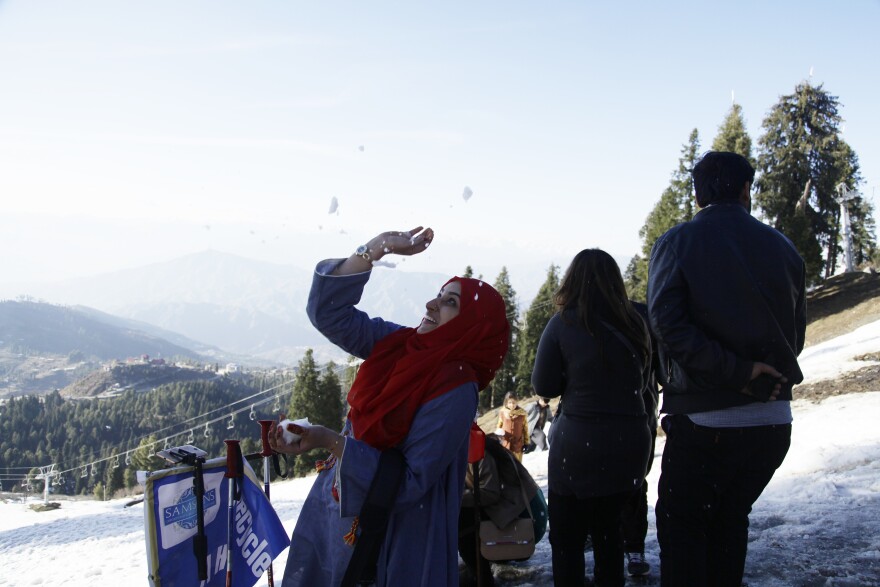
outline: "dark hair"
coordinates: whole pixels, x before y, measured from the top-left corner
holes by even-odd
[[[597,341],[600,349],[600,355],[604,357],[601,338],[597,336],[599,321],[603,320],[621,332],[641,353],[641,363],[646,366],[650,353],[650,345],[648,332],[644,321],[629,301],[618,265],[608,253],[599,249],[584,249],[576,255],[569,266],[554,299],[559,313],[568,310],[574,312],[578,320]]]
[[[749,161],[739,154],[729,152],[707,151],[693,168],[692,174],[697,203],[701,208],[718,201],[738,199],[746,182],[752,183],[756,172]]]

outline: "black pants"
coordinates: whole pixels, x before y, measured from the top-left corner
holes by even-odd
[[[620,530],[621,509],[632,492],[582,499],[572,496],[562,496],[549,491],[548,507],[550,529],[549,536],[552,552],[553,581],[556,587],[583,587],[585,572],[584,549],[587,536],[591,536],[595,561],[594,578],[596,587],[620,587],[624,585],[623,548]]]
[[[661,566],[661,585],[665,587],[708,586],[741,586],[747,549],[749,514],[753,505],[783,461],[790,445],[791,424],[737,428],[711,428],[695,425],[685,414],[664,417],[663,426],[667,436],[661,466],[656,514]]]
[[[648,486],[646,478],[639,489],[631,494],[624,504],[621,514],[621,531],[623,538],[625,552],[637,552],[644,553],[645,547],[645,539],[648,528],[648,509],[647,494]],[[646,474],[650,473],[653,464],[656,439],[656,428],[652,432],[652,440],[650,456],[647,467]]]

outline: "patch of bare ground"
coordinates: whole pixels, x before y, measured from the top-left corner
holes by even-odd
[[[864,325],[880,320],[880,274],[859,272],[836,275],[828,279],[819,287],[809,293],[807,303],[808,323],[806,335],[806,345],[811,346],[850,332]],[[880,390],[880,352],[855,357],[857,361],[879,362],[854,371],[842,374],[836,378],[794,386],[793,397],[818,402],[828,397],[846,394]]]
[[[830,278],[808,294],[807,305],[808,323],[806,335],[806,345],[810,346],[833,338],[880,319],[880,275],[871,273],[858,272],[837,275]]]
[[[794,399],[804,399],[814,402],[818,402],[826,398],[841,395],[871,391],[880,391],[880,364],[875,364],[853,371],[841,374],[837,378],[799,385],[795,386],[792,391]]]

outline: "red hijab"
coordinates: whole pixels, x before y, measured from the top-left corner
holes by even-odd
[[[421,405],[466,382],[473,380],[481,390],[491,382],[508,349],[509,329],[504,300],[496,290],[486,283],[476,279],[453,277],[444,286],[453,281],[459,282],[461,287],[461,303],[459,314],[448,322],[422,335],[413,328],[405,328],[394,332],[376,343],[370,355],[361,366],[348,395],[349,415],[355,437],[381,450],[398,445],[407,435],[416,412]]]

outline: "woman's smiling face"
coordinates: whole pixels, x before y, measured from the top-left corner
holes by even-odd
[[[436,298],[431,300],[426,303],[426,313],[417,329],[418,333],[423,334],[431,331],[455,318],[460,313],[461,297],[461,284],[457,281],[452,281],[445,285]]]

